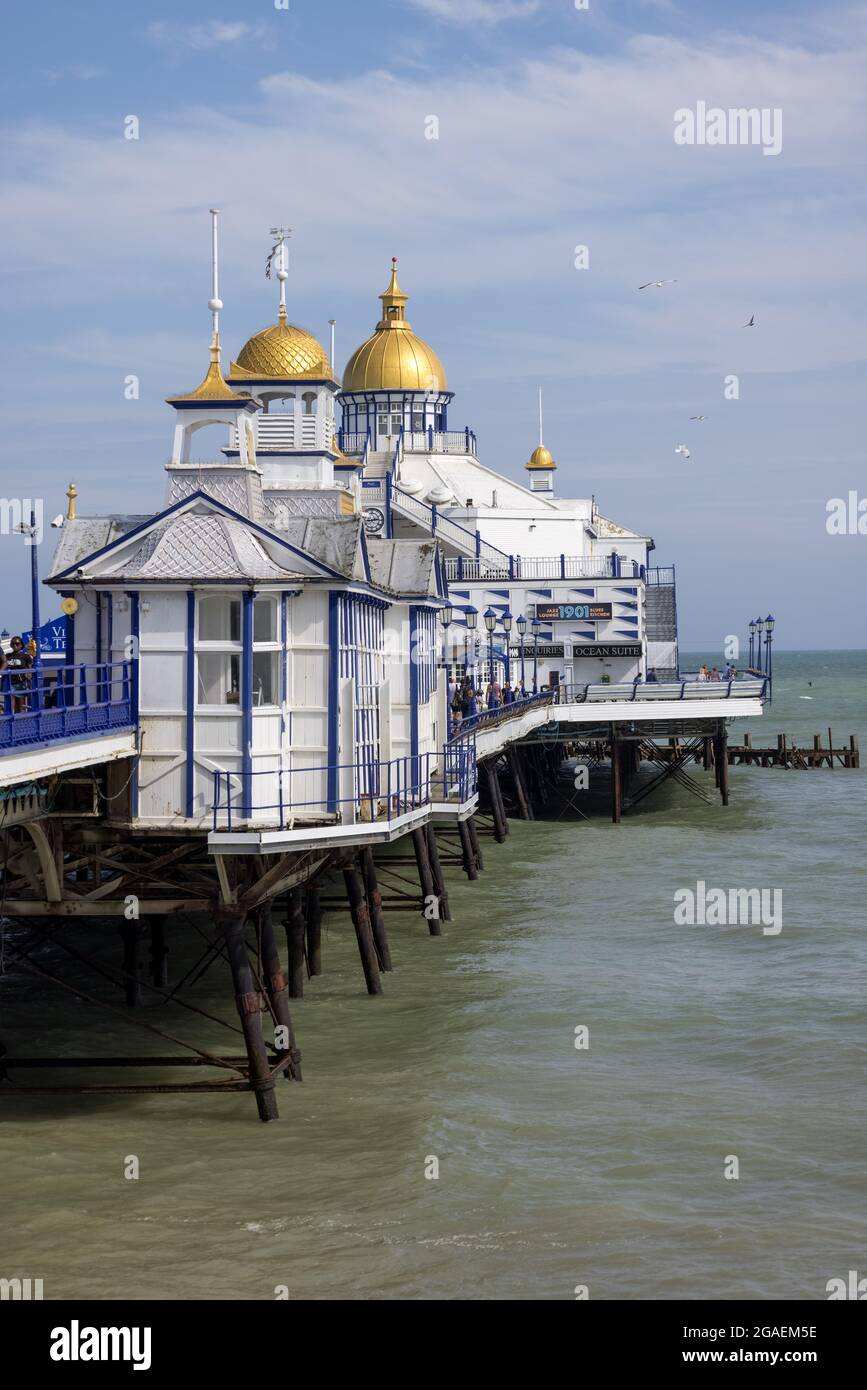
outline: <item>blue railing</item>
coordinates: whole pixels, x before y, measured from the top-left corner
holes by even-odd
[[[133,674],[131,661],[56,666],[40,665],[29,668],[5,670],[0,674],[0,753],[97,733],[112,732],[134,727]]]
[[[550,688],[536,693],[518,697],[507,703],[483,709],[474,715],[462,718],[459,722],[453,721],[450,740],[453,744],[467,734],[492,725],[498,725],[505,722],[509,719],[539,705],[552,704],[556,701],[556,692]]]
[[[384,761],[346,763],[306,768],[259,770],[244,772],[214,770],[213,827],[216,832],[223,816],[225,828],[231,831],[236,822],[275,821],[281,826],[301,813],[312,819],[326,819],[342,807],[353,807],[351,816],[357,823],[384,822],[437,802],[466,802],[475,794],[477,783],[475,747],[446,747],[439,753],[427,753]],[[343,788],[351,773],[351,785],[348,794],[332,796],[326,792],[330,783]],[[323,790],[320,795],[310,795],[297,785],[309,778]]]

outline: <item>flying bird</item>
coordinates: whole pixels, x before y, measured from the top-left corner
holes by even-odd
[[[755,314],[753,314],[748,322],[743,327],[751,327],[755,326]]]
[[[674,448],[675,453],[684,455],[683,456],[687,459],[691,457],[690,451],[685,444],[680,444]]]
[[[704,421],[706,417],[702,414],[696,415],[688,418],[693,421]]]
[[[677,279],[667,279],[663,280],[660,280],[648,282],[638,287],[641,290],[651,287],[662,287],[668,284],[677,283]]]

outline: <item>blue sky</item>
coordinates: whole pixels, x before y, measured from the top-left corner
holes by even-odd
[[[81,513],[154,510],[161,502],[172,423],[164,396],[192,387],[203,374],[208,335],[208,206],[221,206],[225,358],[274,317],[274,290],[262,273],[272,223],[293,226],[289,317],[327,339],[329,317],[338,319],[338,366],[373,326],[391,255],[398,254],[411,323],[440,352],[455,394],[451,423],[476,428],[484,462],[517,478],[535,440],[535,390],[545,386],[546,439],[558,462],[558,490],[569,497],[596,494],[604,514],[655,536],[659,563],[677,563],[683,644],[712,648],[757,612],[777,612],[779,646],[865,646],[864,538],[825,534],[826,500],[866,489],[863,444],[865,67],[867,20],[861,6],[747,0],[592,0],[586,12],[567,0],[289,0],[288,12],[267,4],[48,3],[6,11],[2,103],[2,361],[5,403],[0,494],[44,496],[47,518],[62,510],[69,478],[79,487]],[[783,151],[774,159],[755,147],[679,147],[673,141],[673,112],[703,102],[783,110]],[[28,613],[27,555],[18,537],[0,536],[1,624],[24,626]],[[739,375],[740,400],[723,400],[724,377]],[[124,116],[139,117],[141,139],[123,140]],[[140,400],[124,400],[123,379],[140,376]],[[649,278],[677,278],[675,286],[638,293]],[[577,244],[590,247],[590,269],[573,268]],[[426,116],[439,116],[440,139],[424,139]]]

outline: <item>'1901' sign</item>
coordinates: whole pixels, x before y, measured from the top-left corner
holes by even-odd
[[[612,618],[612,603],[586,603],[584,604],[536,604],[536,618],[546,622],[572,620],[608,620]]]

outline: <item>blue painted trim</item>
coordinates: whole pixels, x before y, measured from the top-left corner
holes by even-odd
[[[186,672],[186,764],[185,772],[186,814],[190,819],[194,812],[195,725],[196,689],[195,679],[196,667],[195,643],[196,601],[195,591],[189,590],[187,594],[187,610],[186,629],[187,649]]]
[[[103,632],[102,593],[96,590],[95,648],[95,660],[96,664],[95,679],[95,690],[96,702],[100,703],[103,697],[102,692],[101,665],[103,658],[102,652]]]
[[[139,724],[140,694],[140,600],[138,592],[133,591],[128,593],[130,604],[130,635],[132,639],[131,662],[130,699],[131,717],[137,729]],[[130,806],[133,819],[139,815],[139,757],[134,759],[130,790],[131,794]]]
[[[360,544],[366,578],[368,583],[373,583],[370,567],[369,556],[365,530],[363,525],[359,528]]]
[[[329,663],[328,680],[327,737],[328,754],[327,759],[327,800],[329,813],[337,812],[339,789],[338,781],[339,741],[339,673],[340,645],[339,622],[341,595],[335,591],[329,591],[328,633],[328,657]]]
[[[285,591],[280,595],[280,613],[281,669],[281,745],[285,740],[287,733],[287,718],[288,720],[288,739],[291,746],[291,709],[287,714],[288,700],[288,603],[289,593]]]
[[[248,818],[251,813],[252,789],[252,703],[253,697],[252,678],[253,608],[254,592],[247,589],[242,596],[243,605],[242,616],[242,671],[241,690],[242,712],[242,802],[241,815]]]
[[[419,674],[417,656],[418,626],[418,607],[412,604],[409,609],[410,639],[409,652],[410,656],[409,679],[410,721],[410,755],[413,760],[417,759],[419,754]],[[415,776],[416,767],[415,762],[412,768]]]
[[[338,580],[344,580],[346,576],[334,570],[288,542],[277,533],[269,530],[198,488],[196,491],[131,529],[122,536],[88,555],[67,570],[53,577],[53,582],[75,577],[78,571],[125,545],[131,540],[152,529],[169,517],[191,509],[196,502],[204,500],[216,511],[242,523],[245,527],[307,561],[322,573]]]

